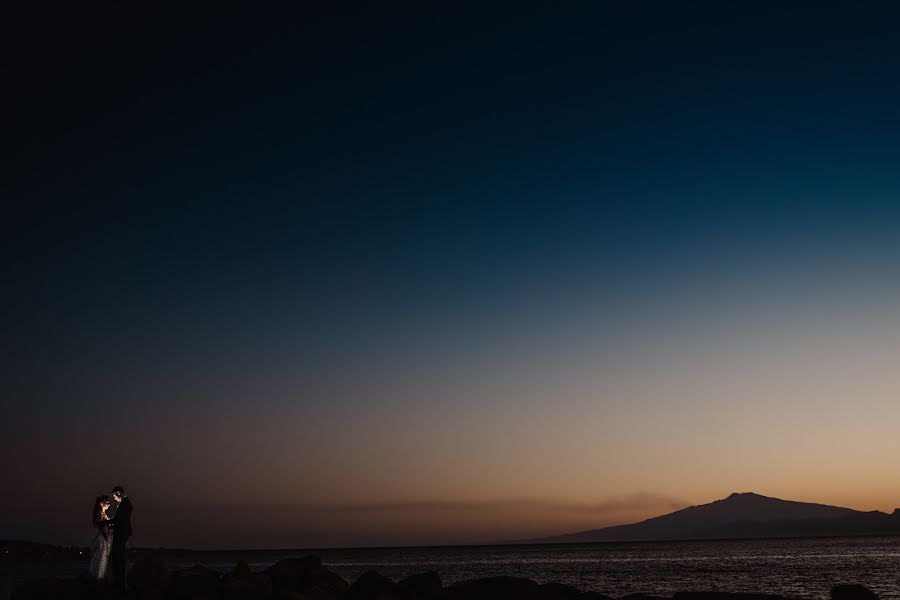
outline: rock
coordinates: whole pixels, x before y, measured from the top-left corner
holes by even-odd
[[[30,581],[16,587],[11,594],[12,600],[49,600],[57,598],[76,597],[71,588],[71,582],[58,578],[46,578],[41,580]]]
[[[614,600],[613,598],[597,592],[583,592],[576,596],[577,600]]]
[[[349,586],[345,580],[322,565],[320,558],[314,555],[310,555],[300,558],[286,559],[279,561],[267,569],[265,573],[271,577],[273,591],[277,593],[290,592],[299,592],[308,598],[318,600],[326,600],[339,597],[348,590]]]
[[[231,574],[238,576],[247,576],[251,574],[251,570],[248,564],[245,560],[240,560]]]
[[[140,598],[146,598],[161,597],[170,584],[171,578],[168,568],[165,562],[160,556],[152,554],[137,561],[127,573],[127,586]]]
[[[10,595],[11,600],[112,600],[121,596],[118,591],[100,583],[89,576],[84,576],[74,579],[48,578],[27,582],[15,588]]]
[[[857,584],[844,584],[833,587],[831,591],[831,600],[878,600],[878,596],[873,592],[864,586]]]
[[[64,597],[65,584],[64,580],[53,578],[47,579],[32,580],[20,584],[13,589],[9,599],[13,600],[47,600]]]
[[[269,598],[272,594],[272,581],[270,575],[263,573],[251,573],[248,568],[246,574],[233,574],[225,576],[223,580],[223,598],[226,600],[255,600],[259,598]],[[236,569],[236,571],[245,572],[241,569]]]
[[[170,596],[175,600],[217,600],[221,597],[223,590],[221,575],[217,572],[201,565],[196,565],[191,568],[175,572],[172,577],[170,588]]]
[[[505,576],[497,576],[462,582],[447,588],[451,598],[457,598],[461,600],[539,600],[549,596],[542,595],[540,585],[529,579]]]
[[[281,592],[273,596],[274,600],[307,600],[305,595],[299,592]]]
[[[282,577],[301,577],[321,567],[321,559],[317,556],[311,554],[301,558],[293,558],[280,560],[265,570],[274,579]]]
[[[572,586],[556,582],[541,584],[526,578],[499,576],[467,581],[446,588],[449,598],[461,600],[613,600],[603,595],[590,592],[583,592]]]
[[[342,577],[326,568],[322,567],[313,574],[313,585],[305,591],[305,594],[317,598],[324,598],[333,595],[341,596],[349,590],[349,584]]]
[[[315,586],[309,587],[302,592],[303,597],[307,600],[343,600],[343,593],[327,585],[313,585]]]
[[[433,571],[410,576],[398,582],[400,587],[406,590],[412,600],[438,600],[445,597],[442,580],[437,572]]]
[[[374,571],[368,571],[360,576],[350,587],[345,596],[346,600],[410,600],[411,596],[410,592],[392,580]]]

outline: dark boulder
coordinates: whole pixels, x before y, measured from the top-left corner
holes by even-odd
[[[541,584],[526,578],[499,576],[462,582],[447,588],[448,597],[457,600],[612,600],[601,594],[589,592],[584,592],[572,586],[556,582]]]
[[[309,555],[304,557],[280,560],[264,572],[271,577],[273,591],[277,594],[291,592],[297,592],[301,593],[310,600],[337,598],[347,591],[349,586],[345,580],[322,565],[319,556]]]
[[[451,598],[462,600],[542,600],[550,597],[544,595],[539,584],[529,579],[505,576],[496,576],[487,578],[465,581],[454,585],[447,588]]]
[[[9,597],[13,600],[113,600],[120,597],[120,593],[112,588],[97,581],[90,576],[86,575],[81,577],[73,579],[49,578],[26,582],[14,589]]]
[[[166,563],[159,555],[151,554],[139,560],[132,566],[127,575],[127,582],[129,589],[135,593],[139,598],[154,598],[161,597],[170,584],[171,576]]]
[[[878,600],[878,596],[873,592],[864,586],[857,584],[844,584],[833,587],[831,591],[831,600]]]
[[[573,600],[581,598],[582,592],[578,589],[572,586],[556,582],[544,584],[539,586],[540,597],[556,600]]]
[[[548,600],[614,600],[613,598],[597,592],[584,592],[573,586],[556,582],[552,582],[539,586],[540,598],[544,598]]]
[[[287,577],[302,576],[315,570],[322,566],[320,557],[314,555],[308,555],[303,557],[284,559],[278,561],[264,571],[274,577]]]
[[[254,600],[268,598],[272,595],[272,584],[271,577],[264,573],[252,573],[248,572],[247,574],[230,574],[225,576],[223,580],[223,596],[224,600]]]
[[[173,600],[218,600],[223,594],[223,585],[220,573],[201,565],[196,565],[191,568],[175,572],[172,577],[170,588],[170,595]]]
[[[320,569],[313,573],[312,584],[303,593],[312,600],[340,597],[349,590],[350,585],[339,575],[322,566]]]
[[[316,569],[321,568],[321,560],[316,556],[311,555],[301,558],[284,559],[275,563],[263,572],[271,578],[272,589],[276,594],[290,592],[299,592],[308,587],[311,575]]]
[[[411,596],[409,591],[392,580],[374,571],[368,571],[360,576],[350,587],[345,596],[345,600],[411,600]]]
[[[441,600],[446,597],[442,581],[438,573],[434,571],[430,571],[420,574],[413,575],[399,581],[398,585],[406,591],[412,600]]]
[[[240,576],[247,576],[251,574],[251,570],[248,564],[245,560],[240,560],[233,571],[231,575]]]
[[[612,600],[614,599],[598,592],[589,591],[580,593],[577,597],[578,600]]]
[[[332,585],[320,583],[307,588],[302,593],[304,600],[342,600],[344,597],[344,593],[338,590]]]
[[[10,596],[11,600],[48,600],[66,597],[66,587],[67,583],[65,580],[56,578],[43,578],[45,579],[31,580],[20,584],[13,589]]]

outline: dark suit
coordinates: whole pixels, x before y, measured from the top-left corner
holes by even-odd
[[[124,497],[110,523],[113,536],[110,551],[110,565],[113,585],[124,589],[126,580],[126,571],[125,548],[127,540],[132,534],[131,516],[133,511],[133,505],[128,497]]]

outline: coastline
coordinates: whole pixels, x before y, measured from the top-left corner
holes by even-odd
[[[10,593],[11,600],[48,600],[52,598],[91,599],[148,599],[207,600],[217,599],[248,600],[601,600],[795,600],[791,597],[775,594],[710,590],[682,591],[669,596],[645,594],[630,594],[617,599],[596,591],[587,591],[559,582],[539,583],[531,579],[511,576],[492,576],[445,585],[439,572],[429,571],[394,580],[372,570],[365,572],[351,583],[323,564],[320,556],[312,555],[280,560],[262,570],[252,570],[246,561],[241,561],[228,572],[221,572],[199,564],[185,569],[171,570],[162,556],[151,553],[140,558],[128,571],[128,591],[114,590],[85,575],[72,578],[45,578],[28,581],[16,586]],[[843,584],[830,589],[831,600],[878,600],[878,596],[861,584]]]
[[[900,570],[900,541],[897,537],[777,539],[764,540],[531,545],[350,548],[317,551],[297,550],[237,550],[129,549],[128,564],[131,569],[145,557],[154,556],[164,562],[169,573],[185,572],[199,563],[223,578],[233,573],[237,564],[244,562],[252,572],[263,573],[284,559],[300,559],[309,554],[319,555],[323,565],[350,583],[372,570],[396,582],[429,571],[438,572],[446,588],[468,581],[502,576],[530,580],[539,584],[557,582],[576,589],[615,598],[646,596],[670,598],[681,592],[699,590],[814,600],[828,600],[831,588],[842,583],[864,583],[884,600],[900,600],[900,589],[893,574]],[[87,570],[87,559],[76,547],[64,552],[50,551],[47,558],[32,560],[0,560],[0,579],[6,599],[13,588],[34,579],[76,579]]]

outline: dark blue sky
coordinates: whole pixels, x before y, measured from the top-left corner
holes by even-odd
[[[551,363],[573,363],[626,343],[637,322],[650,331],[681,321],[703,331],[778,314],[832,313],[839,290],[884,309],[894,297],[900,221],[900,80],[898,73],[900,8],[890,3],[582,3],[564,5],[371,7],[322,6],[314,11],[234,8],[215,15],[131,7],[9,19],[4,107],[4,342],[5,451],[37,454],[59,450],[51,433],[77,419],[97,423],[111,413],[126,424],[151,411],[160,421],[139,436],[163,438],[186,406],[201,415],[250,406],[267,423],[275,406],[316,407],[339,395],[350,409],[386,415],[427,400],[428,391],[444,385],[434,372],[454,365],[460,380],[506,369],[534,372]],[[348,382],[408,378],[427,380],[411,397],[385,405],[375,383],[368,398],[350,401],[335,390]],[[5,481],[36,484],[85,467],[76,463],[5,468]],[[115,465],[116,476],[149,487],[155,459],[138,453]],[[53,528],[5,524],[10,532],[53,537]],[[300,392],[277,402],[264,391],[274,382]],[[309,419],[296,426],[301,437],[316,425]],[[389,486],[382,496],[405,497],[403,489]],[[752,315],[735,306],[767,306]],[[83,423],[77,430],[90,438],[97,432]]]

